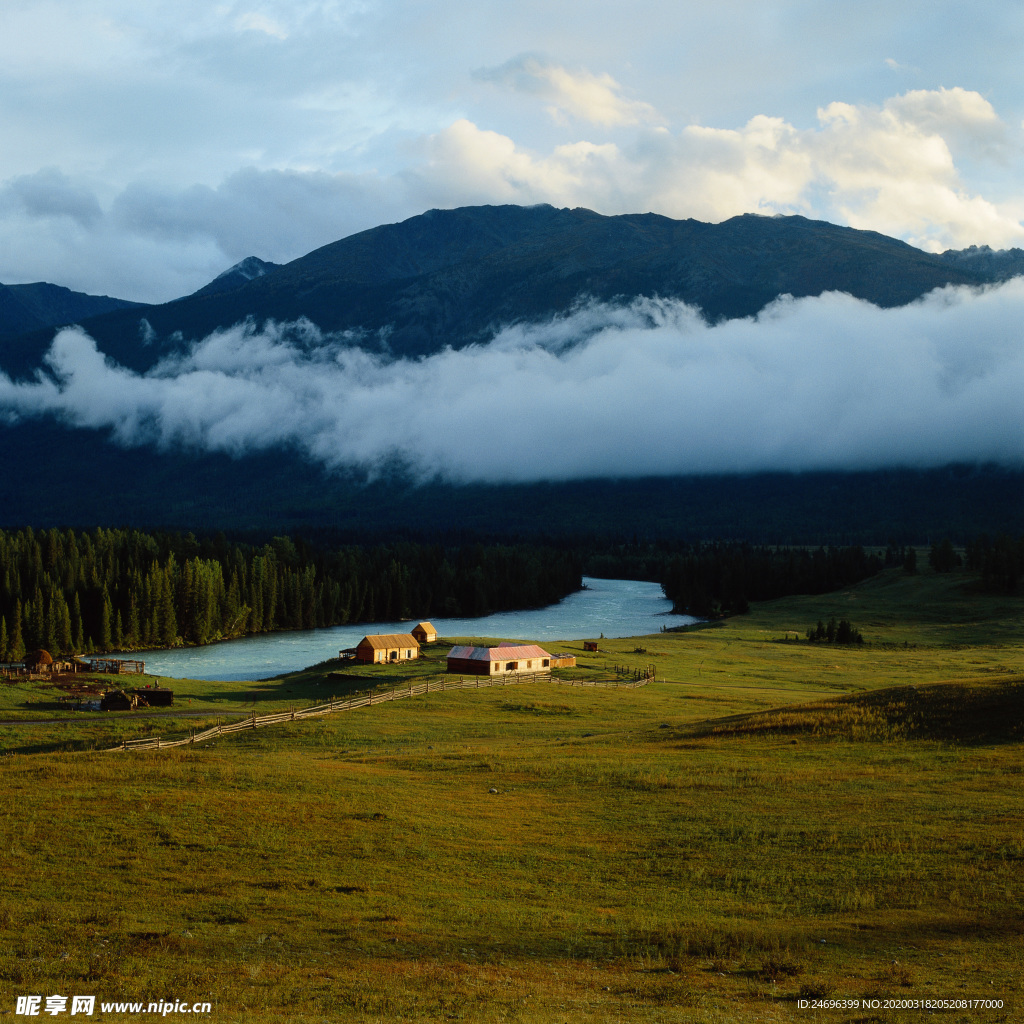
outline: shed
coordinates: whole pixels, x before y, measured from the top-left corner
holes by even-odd
[[[356,647],[356,660],[365,663],[381,663],[396,662],[419,658],[420,642],[411,634],[366,635]]]
[[[599,648],[597,641],[584,641],[583,646],[585,651],[590,652],[598,652]]]
[[[447,656],[447,672],[454,673],[498,675],[548,672],[551,667],[551,655],[537,645],[502,644],[494,647],[454,646]]]
[[[126,693],[119,690],[115,690],[106,692],[102,697],[100,707],[102,711],[121,710],[132,710],[137,706],[138,698],[133,694]]]
[[[412,635],[422,644],[436,642],[438,634],[435,627],[428,620],[420,623],[412,629]]]
[[[576,656],[567,652],[559,652],[551,654],[551,668],[567,668],[576,666]]]

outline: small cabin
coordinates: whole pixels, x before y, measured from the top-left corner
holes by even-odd
[[[463,674],[486,674],[492,676],[549,672],[551,667],[551,655],[536,645],[524,645],[505,644],[494,647],[454,646],[447,657],[447,672]]]
[[[411,634],[385,634],[381,635],[366,635],[356,647],[356,660],[363,663],[393,663],[419,658],[420,646],[419,641]]]
[[[138,698],[132,693],[127,693],[123,691],[116,690],[106,692],[102,697],[100,705],[100,709],[104,711],[132,710],[136,708],[138,704]]]
[[[422,644],[431,643],[436,642],[438,634],[435,627],[428,621],[421,622],[411,631],[413,636]]]
[[[599,650],[598,641],[584,641],[583,645],[584,651],[589,652],[598,652]]]

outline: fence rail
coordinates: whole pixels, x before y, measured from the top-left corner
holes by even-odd
[[[192,745],[233,733],[370,706],[375,704],[438,692],[452,690],[514,685],[542,680],[565,686],[633,689],[645,685],[655,677],[652,669],[631,682],[620,682],[555,679],[548,673],[535,673],[497,678],[483,677],[422,683],[341,701],[334,700],[305,708],[259,716],[254,715],[227,725],[215,726],[177,740],[164,740],[159,737],[147,737],[125,740],[113,748],[106,748],[106,752],[156,750]]]

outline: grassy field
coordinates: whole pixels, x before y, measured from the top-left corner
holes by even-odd
[[[979,595],[966,574],[906,576],[894,571],[843,593],[756,605],[750,615],[690,630],[604,643],[596,656],[572,641],[581,664],[562,678],[615,678],[615,666],[656,665],[659,682],[637,689],[582,689],[551,682],[438,694],[223,738],[207,746],[133,755],[88,752],[129,735],[180,735],[235,707],[260,713],[438,672],[443,646],[417,665],[348,671],[330,663],[266,684],[172,683],[206,718],[139,719],[130,715],[0,727],[0,840],[4,877],[0,907],[0,1014],[13,1017],[17,995],[96,994],[96,1019],[129,1019],[99,1010],[99,1000],[211,1000],[216,1021],[487,1021],[544,1022],[921,1021],[928,1010],[885,1008],[885,1000],[1003,999],[1003,1010],[953,1009],[938,1015],[948,1021],[1021,1020],[1024,847],[1021,741],[1024,737],[1024,602]],[[829,615],[850,618],[869,643],[860,649],[785,640]],[[3,694],[5,717],[34,716],[32,693]],[[801,1009],[800,999],[860,1000],[856,1009]]]

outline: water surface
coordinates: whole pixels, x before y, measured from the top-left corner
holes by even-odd
[[[659,632],[663,626],[697,621],[690,616],[670,615],[671,602],[665,599],[659,584],[637,581],[584,578],[585,589],[569,596],[557,604],[538,609],[497,613],[479,618],[431,618],[440,638],[464,636],[483,637],[549,644],[553,641],[633,636]],[[336,657],[340,649],[355,646],[366,633],[408,633],[418,620],[329,627],[322,629],[256,635],[200,647],[125,655],[145,659],[147,674],[186,678],[238,681],[273,677]]]

